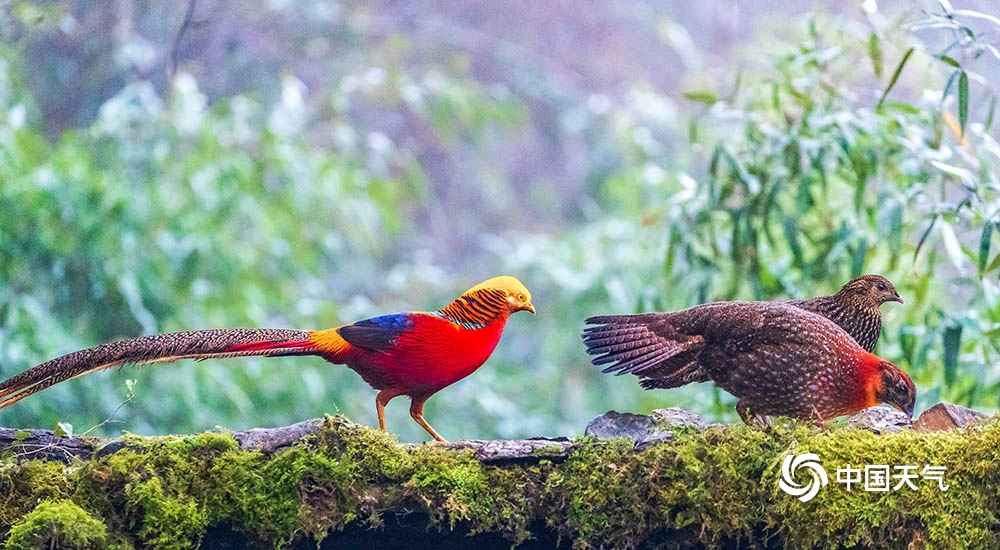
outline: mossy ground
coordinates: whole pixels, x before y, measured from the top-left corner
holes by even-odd
[[[78,540],[100,540],[117,547],[186,548],[199,546],[207,531],[223,527],[262,547],[283,547],[306,540],[321,541],[356,525],[378,530],[397,513],[428,517],[429,528],[441,532],[500,534],[513,545],[530,541],[541,525],[567,546],[620,548],[680,544],[822,547],[906,546],[911,540],[932,547],[994,547],[1000,544],[997,482],[1000,475],[1000,421],[970,430],[884,435],[840,427],[825,431],[799,424],[764,431],[741,426],[715,427],[699,432],[683,431],[676,440],[634,452],[630,441],[581,440],[565,461],[542,460],[526,465],[484,466],[467,451],[452,451],[436,445],[400,446],[389,436],[333,417],[315,434],[272,456],[240,449],[231,435],[210,433],[189,437],[142,438],[128,435],[126,448],[105,456],[68,465],[37,460],[17,462],[11,455],[0,460],[0,541],[24,549],[23,532],[35,535],[63,520],[86,526]],[[907,488],[881,493],[845,489],[834,480],[836,470],[849,464],[944,466],[947,492],[927,480],[917,480],[917,491]],[[830,476],[830,485],[805,504],[779,490],[777,483],[783,457],[789,453],[816,452]]]

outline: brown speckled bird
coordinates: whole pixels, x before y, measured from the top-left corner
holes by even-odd
[[[904,303],[894,286],[885,277],[875,274],[867,274],[854,279],[843,286],[836,294],[804,300],[794,300],[787,303],[819,314],[833,321],[847,332],[866,350],[873,352],[881,332],[881,317],[880,306],[889,301]]]
[[[821,315],[831,320],[845,330],[868,352],[873,352],[881,331],[881,320],[880,305],[888,301],[903,302],[893,285],[881,275],[869,274],[857,278],[847,283],[834,295],[784,302]],[[712,378],[695,360],[690,364],[677,368],[667,369],[665,373],[658,369],[650,369],[641,377],[640,384],[647,389],[676,387],[687,383],[708,381]]]
[[[864,350],[848,333],[826,318],[786,303],[772,302],[714,302],[678,312],[591,317],[583,334],[583,340],[596,365],[609,365],[603,371],[636,375],[656,383],[645,387],[677,387],[691,382],[709,380],[738,398],[737,411],[748,424],[751,416],[778,415],[821,422],[885,402],[912,416],[915,398],[915,386],[907,375],[892,364]]]

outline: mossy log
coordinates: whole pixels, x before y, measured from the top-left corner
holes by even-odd
[[[288,548],[501,548],[816,547],[997,547],[1000,543],[1000,422],[987,418],[968,428],[929,432],[908,429],[882,434],[848,425],[824,428],[798,423],[780,423],[765,429],[683,423],[658,429],[659,437],[554,439],[401,444],[388,435],[334,416],[279,429],[150,438],[130,435],[114,440],[55,437],[47,431],[0,430],[0,541],[8,548]],[[878,492],[846,488],[835,480],[836,469],[868,465],[943,466],[947,491],[925,479],[910,487]],[[806,503],[782,491],[778,483],[784,456],[816,452],[829,475],[830,483]]]

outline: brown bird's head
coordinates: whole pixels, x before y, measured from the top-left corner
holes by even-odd
[[[843,286],[837,295],[862,308],[878,308],[881,304],[891,301],[903,303],[903,299],[896,290],[892,283],[882,276],[875,274],[867,274],[854,279]]]
[[[911,417],[914,409],[916,394],[915,386],[908,375],[888,361],[882,360],[879,364],[876,378],[873,387],[875,403],[884,403],[890,405]]]

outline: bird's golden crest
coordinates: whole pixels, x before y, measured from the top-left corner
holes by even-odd
[[[512,312],[524,310],[535,313],[530,292],[517,278],[510,276],[499,276],[491,278],[480,283],[467,290],[462,296],[467,296],[474,295],[483,291],[489,292],[498,290],[504,292],[506,296],[506,300],[510,306]]]

